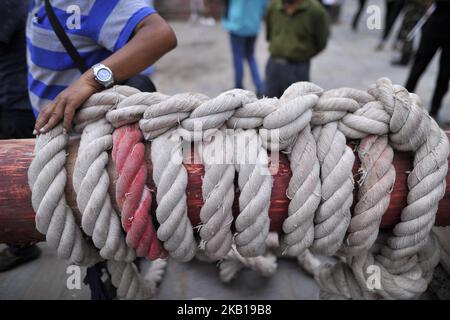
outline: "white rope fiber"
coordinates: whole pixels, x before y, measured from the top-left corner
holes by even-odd
[[[429,232],[434,224],[439,202],[445,193],[449,148],[447,136],[422,107],[418,97],[383,77],[366,91],[344,88],[325,91],[313,83],[301,82],[290,86],[280,99],[270,98],[257,99],[253,93],[239,89],[227,91],[212,99],[200,94],[186,93],[169,96],[159,93],[143,93],[128,87],[118,86],[92,96],[76,115],[74,133],[81,135],[73,177],[82,230],[77,226],[73,212],[67,205],[64,191],[67,180],[65,152],[68,139],[61,126],[37,137],[35,150],[36,155],[29,169],[29,178],[37,229],[46,235],[48,244],[57,250],[59,256],[79,265],[89,265],[106,258],[118,296],[128,299],[147,298],[153,296],[166,266],[166,260],[156,260],[146,276],[141,276],[133,263],[135,252],[128,244],[121,225],[120,213],[115,210],[109,192],[111,181],[108,170],[113,129],[138,122],[144,138],[151,143],[152,176],[156,187],[156,206],[157,235],[170,257],[184,262],[201,255],[210,261],[219,261],[220,277],[225,282],[231,281],[242,268],[247,267],[267,277],[276,272],[276,256],[295,256],[304,268],[314,276],[322,290],[322,297],[352,299],[413,299],[425,291],[439,258],[438,244]],[[273,184],[268,153],[287,152],[292,173],[287,192],[289,200],[288,216],[283,223],[281,236],[270,233],[269,209]],[[394,150],[413,152],[414,156],[413,170],[409,173],[407,204],[401,214],[401,220],[391,231],[379,232],[381,218],[388,208],[395,179],[393,162]],[[199,142],[195,150],[205,167],[202,188],[203,205],[200,212],[200,226],[192,226],[188,216],[186,198],[188,179],[184,151],[193,142]],[[347,144],[347,139],[360,140],[355,147],[361,166],[356,176],[357,198],[353,208],[354,171],[355,154]],[[314,257],[315,253],[340,257],[336,264],[322,263]],[[235,175],[239,192],[239,215],[233,219],[232,207],[235,200]],[[380,286],[368,286],[373,267],[380,271]]]

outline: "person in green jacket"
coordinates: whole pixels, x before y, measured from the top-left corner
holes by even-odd
[[[269,7],[266,15],[267,38],[269,45],[270,56],[266,68],[266,74],[264,95],[270,97],[280,97],[287,88],[293,83],[300,81],[309,81],[310,77],[310,63],[311,59],[325,49],[328,40],[330,26],[329,17],[326,11],[320,3],[316,0],[274,0]]]

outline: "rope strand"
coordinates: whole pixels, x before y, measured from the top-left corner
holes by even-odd
[[[166,250],[171,257],[186,262],[196,255],[198,244],[186,209],[187,172],[183,164],[184,146],[199,142],[205,169],[202,191],[204,204],[200,216],[202,224],[198,226],[201,246],[209,260],[220,260],[221,279],[229,282],[244,265],[269,276],[276,270],[276,255],[295,256],[315,278],[323,291],[322,297],[352,299],[412,299],[424,292],[439,258],[437,242],[431,234],[439,202],[445,194],[449,149],[447,136],[421,106],[419,97],[381,77],[367,92],[349,88],[334,89],[325,92],[315,84],[304,82],[297,83],[288,88],[280,99],[270,98],[257,99],[253,93],[239,89],[227,91],[212,99],[200,94],[187,93],[169,96],[158,93],[142,93],[126,86],[118,86],[92,96],[76,115],[74,132],[82,134],[73,179],[83,231],[79,229],[65,199],[64,192],[67,176],[64,166],[68,138],[59,126],[36,139],[36,156],[29,169],[29,181],[37,228],[59,255],[76,263],[89,265],[102,258],[106,260],[119,296],[131,299],[153,296],[166,262],[157,263],[144,280],[131,262],[137,254],[153,259],[163,257]],[[292,174],[287,193],[290,203],[278,249],[271,247],[268,212],[272,187],[267,151],[288,153]],[[395,177],[393,150],[414,152],[414,166],[408,177],[408,198],[399,223],[390,232],[379,232],[379,224],[389,204]],[[154,226],[149,211],[151,199],[147,182],[143,138],[152,142],[151,163],[157,203],[156,216],[159,226]],[[361,160],[358,199],[352,213],[354,183],[352,170],[355,159],[354,153],[347,145],[347,139],[359,139],[358,156]],[[107,168],[110,148],[118,175],[115,194],[121,218],[113,207]],[[334,264],[320,263],[310,252],[331,255],[339,254],[343,259]],[[235,174],[240,191],[238,216],[232,221]],[[379,286],[368,286],[373,270],[380,272]],[[83,237],[90,236],[99,253]],[[225,161],[217,163],[217,156]]]

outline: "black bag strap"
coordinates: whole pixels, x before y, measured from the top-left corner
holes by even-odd
[[[45,9],[51,25],[58,38],[77,67],[80,71],[82,73],[86,72],[89,68],[86,65],[83,59],[69,38],[64,30],[53,9],[50,3],[50,0],[45,0]]]

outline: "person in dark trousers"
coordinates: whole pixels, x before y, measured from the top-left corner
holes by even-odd
[[[266,65],[265,96],[272,97],[280,97],[287,88],[292,84],[299,81],[309,81],[310,77],[310,67],[311,59],[325,49],[328,40],[330,24],[328,14],[321,4],[316,0],[274,0],[269,7],[266,18],[267,34],[269,45],[270,57]]]
[[[229,32],[233,59],[235,88],[243,88],[243,61],[247,60],[250,70],[252,78],[257,94],[261,96],[262,90],[262,83],[254,53],[255,45],[260,28],[261,23],[266,9],[267,0],[228,0],[226,3],[226,11],[223,20],[224,28]]]
[[[366,5],[367,0],[358,0],[358,7],[352,20],[352,28],[355,32],[357,30],[360,17]]]
[[[394,26],[396,21],[403,9],[405,5],[407,0],[386,0],[386,8],[385,23],[385,27],[382,34],[382,38],[379,44],[377,45],[376,50],[383,50],[386,42]]]
[[[414,38],[408,39],[409,34],[425,14],[430,6],[433,0],[409,0],[406,4],[404,10],[405,11],[404,16],[397,38],[400,44],[401,48],[400,53],[400,57],[390,62],[394,65],[401,66],[407,66],[412,58],[413,52]]]
[[[27,81],[26,52],[25,28],[28,6],[28,0],[4,0],[2,3],[2,9],[0,12],[0,24],[1,28],[0,41],[0,139],[16,139],[33,138],[32,134],[35,122],[35,119],[28,96]],[[0,252],[0,271],[6,271],[28,261],[38,258],[41,252],[39,248],[34,245],[8,245],[4,250]]]
[[[439,49],[441,50],[439,65],[439,69],[434,92],[431,104],[430,115],[435,118],[437,118],[443,99],[449,88],[450,74],[450,1],[442,0],[437,0],[435,3],[436,9],[422,28],[422,35],[419,47],[415,57],[414,62],[405,86],[408,91],[414,92],[420,78],[434,56]]]

